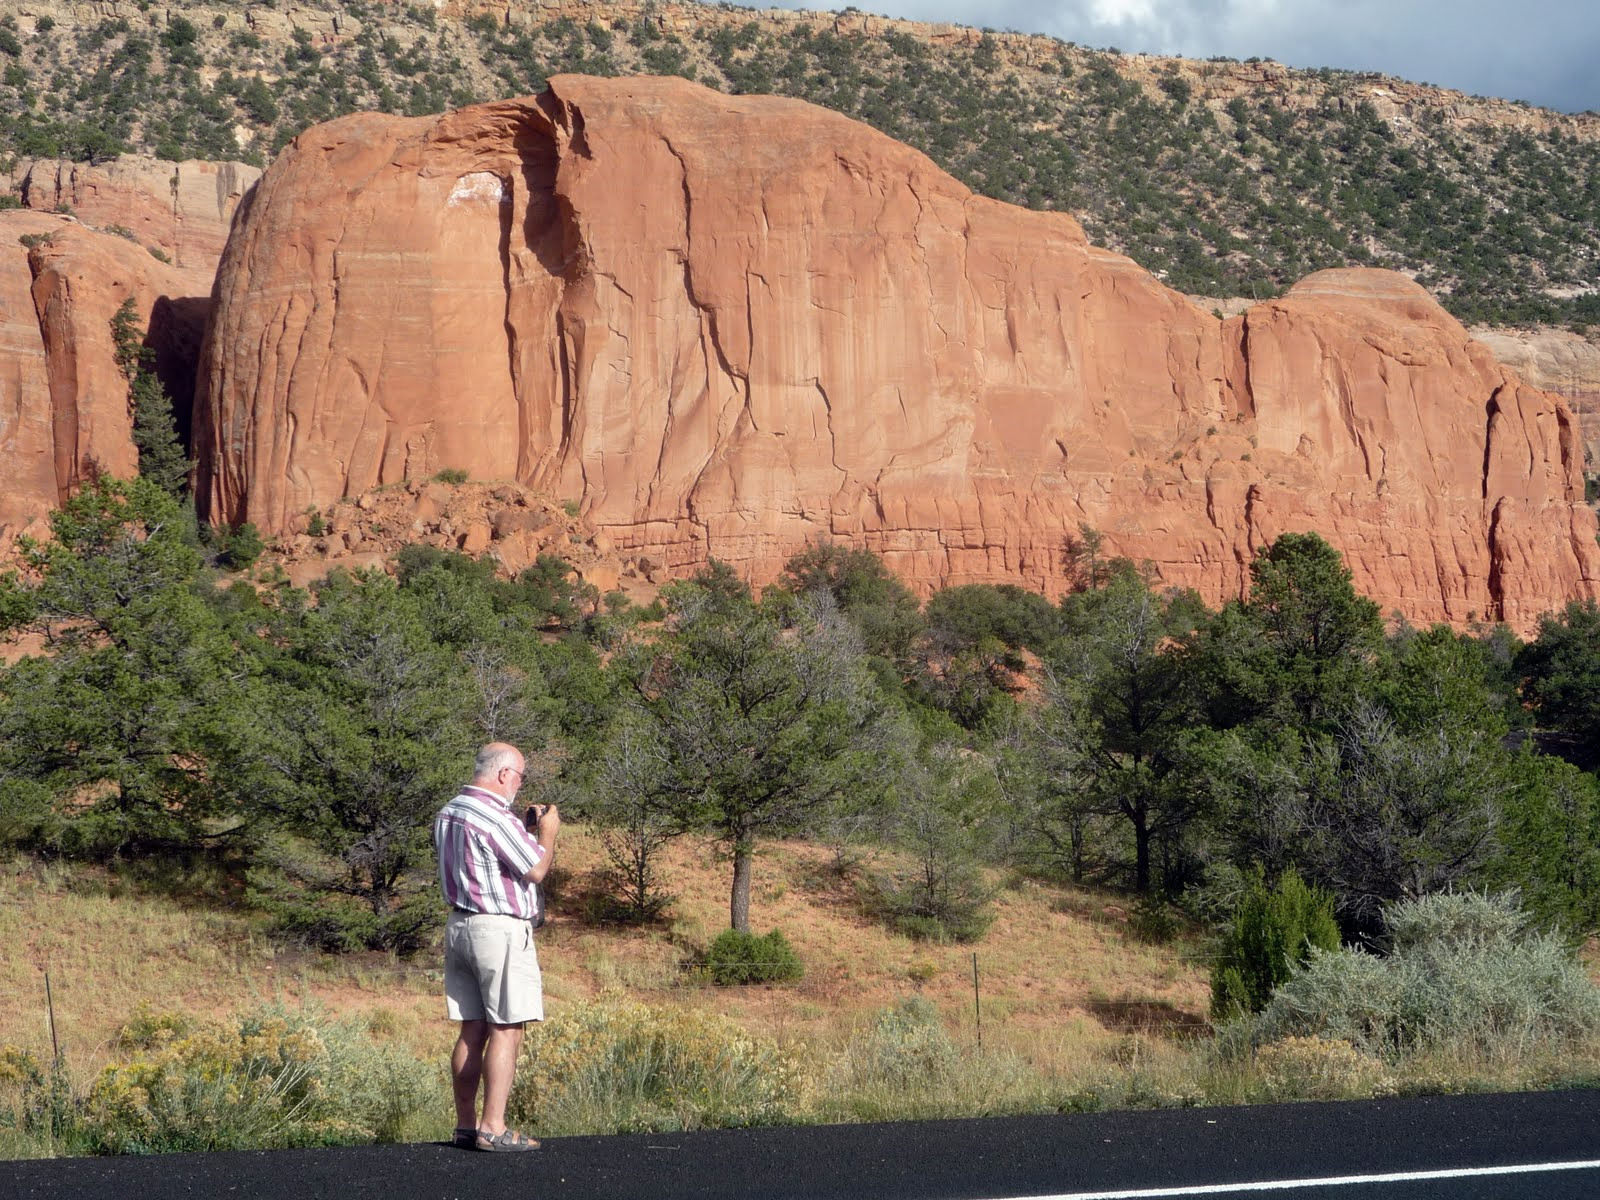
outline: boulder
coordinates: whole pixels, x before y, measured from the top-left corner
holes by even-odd
[[[222,264],[197,413],[200,504],[212,520],[251,520],[270,534],[306,507],[454,466],[581,502],[585,535],[601,531],[622,557],[646,556],[680,575],[717,556],[760,584],[806,541],[826,537],[868,547],[919,588],[1003,580],[1058,593],[1072,583],[1072,544],[1085,524],[1101,531],[1106,550],[1149,561],[1164,582],[1195,587],[1213,604],[1242,592],[1253,552],[1284,530],[1317,529],[1346,554],[1360,588],[1417,622],[1505,618],[1525,629],[1537,613],[1600,588],[1594,514],[1582,503],[1581,450],[1567,405],[1520,382],[1410,280],[1375,270],[1322,272],[1281,298],[1221,321],[1122,257],[1091,246],[1071,216],[1022,210],[976,196],[917,152],[835,114],[779,97],[728,97],[680,80],[555,77],[547,93],[419,119],[358,114],[306,130],[268,170],[240,217]],[[502,561],[526,561],[534,539],[496,528]]]
[[[618,589],[620,584],[621,572],[617,564],[604,562],[583,564],[577,568],[576,573],[583,582],[595,588],[602,596]]]
[[[489,522],[481,520],[473,520],[468,523],[459,540],[459,547],[463,553],[475,557],[479,555],[489,548],[493,538],[492,529]]]
[[[547,513],[534,509],[511,508],[497,511],[492,518],[493,534],[495,538],[506,538],[519,533],[535,533],[551,525],[552,519]]]

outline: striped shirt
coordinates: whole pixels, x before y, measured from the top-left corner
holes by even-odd
[[[545,851],[512,813],[508,802],[486,789],[468,785],[435,816],[432,837],[438,860],[441,885],[446,901],[455,909],[471,913],[531,918],[537,913],[534,887],[521,878],[544,858]]]

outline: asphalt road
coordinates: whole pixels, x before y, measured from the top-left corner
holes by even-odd
[[[1312,1200],[1590,1200],[1600,1196],[1600,1090],[1522,1094],[917,1123],[551,1139],[539,1153],[495,1156],[433,1144],[335,1149],[0,1163],[0,1199],[117,1200],[150,1197],[220,1197],[255,1200],[337,1197],[341,1200],[485,1200],[521,1196],[575,1200],[1008,1200],[1026,1197],[1097,1200],[1209,1196]]]

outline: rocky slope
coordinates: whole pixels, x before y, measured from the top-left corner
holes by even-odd
[[[1384,271],[1327,271],[1238,317],[1220,321],[1124,258],[1092,247],[1075,220],[978,198],[920,154],[845,119],[788,100],[720,95],[678,80],[559,77],[539,99],[498,102],[434,118],[349,117],[309,130],[276,161],[244,208],[222,263],[196,418],[199,497],[209,516],[285,533],[307,509],[449,468],[567,498],[620,554],[687,569],[716,555],[763,581],[806,539],[827,535],[870,546],[920,586],[1000,579],[1058,591],[1068,578],[1067,544],[1082,523],[1213,602],[1238,594],[1252,550],[1286,529],[1318,528],[1344,551],[1362,590],[1416,621],[1503,619],[1524,630],[1540,612],[1600,588],[1594,514],[1582,503],[1582,447],[1568,406],[1522,383],[1412,282]]]

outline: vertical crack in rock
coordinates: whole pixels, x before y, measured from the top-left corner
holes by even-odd
[[[561,398],[561,423],[560,440],[562,458],[571,444],[578,402],[573,376],[572,348],[565,315],[558,307],[555,320],[555,343],[557,354],[557,366]]]
[[[838,461],[837,447],[838,449],[837,436],[833,420],[833,404],[819,377],[813,377],[811,381],[823,404],[830,448],[830,461],[835,469],[848,479],[848,474]]]
[[[938,293],[934,283],[929,250],[924,238],[924,225],[928,215],[927,200],[917,185],[918,181],[914,174],[907,178],[907,188],[916,203],[916,215],[912,223],[913,233],[913,243],[917,248],[919,264],[923,275],[926,294],[930,297],[929,314],[933,324],[944,340],[941,350],[950,343],[950,334],[942,322],[938,304]]]
[[[1503,511],[1506,501],[1502,499],[1493,508],[1487,533],[1488,563],[1488,574],[1486,585],[1489,597],[1490,611],[1485,614],[1485,621],[1503,621],[1505,612],[1504,579],[1504,560],[1506,548],[1500,545],[1502,534],[1501,524]]]
[[[1503,386],[1493,390],[1485,406],[1485,426],[1484,447],[1481,477],[1480,497],[1486,504],[1488,501],[1492,466],[1501,414],[1500,401]]]
[[[747,398],[747,404],[754,398],[749,395],[751,382],[750,376],[754,374],[755,350],[758,335],[755,323],[754,304],[754,297],[751,285],[752,278],[759,280],[762,286],[770,293],[770,286],[764,276],[747,268],[745,275],[745,290],[746,346],[750,359],[745,375]]]
[[[1237,359],[1242,370],[1242,377],[1238,382],[1239,390],[1235,397],[1235,417],[1248,413],[1249,419],[1258,419],[1259,407],[1254,393],[1252,344],[1253,320],[1248,312],[1239,319],[1238,333]]]
[[[736,369],[729,359],[721,342],[716,308],[702,299],[697,293],[693,272],[694,202],[687,159],[667,135],[661,134],[661,142],[679,164],[679,178],[684,214],[684,245],[680,257],[685,295],[692,306],[701,314],[710,346],[714,353],[716,363],[730,379],[747,379],[746,372]],[[749,408],[748,389],[744,389],[745,407]]]
[[[586,159],[589,155],[582,113],[549,90],[523,111],[512,140],[523,187],[519,194],[513,186],[506,235],[506,335],[512,395],[516,411],[518,440],[516,478],[537,487],[551,486],[568,459],[579,418],[578,340],[582,337],[568,319],[566,292],[592,264],[577,212],[558,186],[564,155],[570,151]],[[559,284],[551,308],[539,314],[551,324],[528,329],[518,324],[528,317],[517,308],[518,290],[530,287],[522,268],[536,265]],[[548,363],[549,393],[530,395],[538,378],[531,378],[525,360],[536,353]],[[520,246],[514,239],[520,228]]]
[[[514,468],[517,478],[524,478],[532,468],[528,461],[531,436],[528,406],[523,397],[520,361],[520,342],[514,317],[514,276],[511,237],[517,205],[514,176],[500,177],[504,194],[499,211],[500,229],[497,243],[504,294],[502,319],[506,346],[508,382],[517,420],[517,460]],[[530,199],[526,206],[532,207]]]
[[[218,165],[215,176],[215,191],[218,217],[225,219],[227,200],[238,188],[238,172],[236,164],[230,161],[225,161]]]
[[[169,180],[171,232],[175,262],[184,263],[186,257],[180,235],[182,229],[181,188],[181,167],[175,163]],[[221,207],[219,202],[219,217],[221,214]]]
[[[1261,543],[1256,511],[1256,506],[1260,498],[1260,486],[1252,483],[1246,490],[1244,501],[1243,515],[1245,528],[1245,539],[1247,548],[1252,555],[1258,549]]]
[[[701,316],[703,343],[711,351],[710,358],[733,385],[734,395],[729,400],[737,401],[752,429],[758,429],[752,406],[748,376],[733,367],[721,342],[717,310],[697,294],[693,270],[695,204],[686,156],[665,133],[658,133],[661,143],[679,164],[678,184],[681,192],[684,218],[683,241],[680,257],[684,294],[689,303]],[[716,433],[711,447],[685,494],[684,503],[692,521],[700,528],[707,555],[712,552],[709,521],[699,516],[694,505],[706,473],[713,463],[725,460],[731,448],[730,441],[737,429],[737,417],[731,424],[725,418],[729,403],[720,404]],[[715,395],[707,395],[708,403],[717,403]]]

